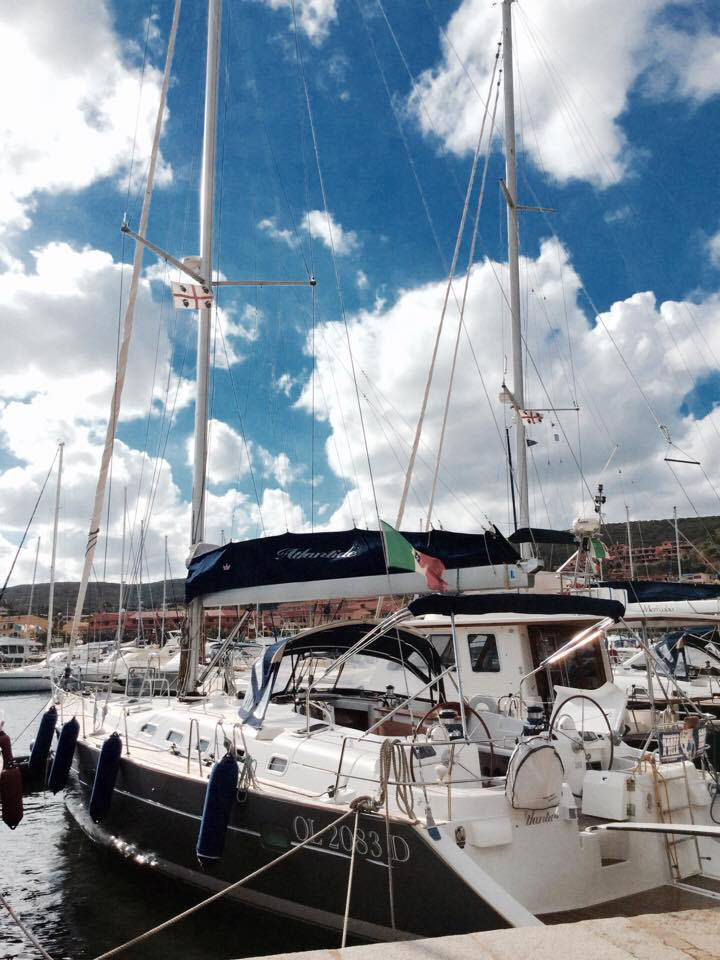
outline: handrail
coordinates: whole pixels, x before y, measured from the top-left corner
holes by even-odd
[[[192,737],[193,725],[195,725],[196,731],[196,740],[198,756],[199,770],[201,778],[203,773],[202,764],[202,759],[200,747],[200,734],[199,719],[196,717],[191,717],[189,727],[189,735],[187,753],[187,766],[186,771],[188,775],[190,772],[190,762],[192,743]]]

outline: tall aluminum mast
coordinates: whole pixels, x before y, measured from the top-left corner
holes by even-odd
[[[516,425],[516,444],[515,473],[518,496],[518,520],[520,528],[529,528],[527,449],[525,425],[518,411],[525,408],[524,391],[519,271],[519,252],[517,210],[516,149],[514,103],[511,4],[514,0],[503,0],[502,5],[504,70],[503,75],[505,126],[504,136],[505,142],[508,252],[512,341],[512,391],[515,401]],[[530,544],[522,544],[522,556],[527,557],[531,555]]]
[[[212,245],[215,175],[217,111],[221,14],[221,0],[209,0],[202,170],[200,193],[200,274],[211,280],[212,272]],[[197,348],[197,359],[191,533],[191,556],[197,546],[203,542],[205,533],[205,504],[209,407],[208,396],[210,339],[212,307],[203,307],[199,312]],[[199,661],[202,650],[204,630],[204,610],[201,597],[191,601],[189,612],[189,645],[183,672],[183,691],[187,696],[196,693]]]

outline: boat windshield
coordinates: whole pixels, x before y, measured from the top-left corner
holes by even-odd
[[[588,690],[596,690],[610,679],[603,654],[604,640],[599,635],[596,640],[580,647],[535,675],[539,694],[544,701],[552,702],[553,697],[551,687],[560,686]],[[577,635],[578,629],[576,625],[564,624],[563,625],[541,626],[532,625],[528,629],[534,667],[538,667],[546,659]]]

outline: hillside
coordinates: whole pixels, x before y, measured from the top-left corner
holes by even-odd
[[[660,578],[677,574],[674,552],[674,530],[672,518],[630,522],[636,576],[643,578]],[[714,574],[720,567],[720,516],[679,518],[678,525],[680,531],[683,573],[701,573]],[[85,612],[117,611],[119,584],[110,582],[89,583]],[[611,550],[611,557],[624,555],[627,542],[627,528],[625,523],[609,523],[603,526],[603,539]],[[55,589],[55,609],[60,615],[72,614],[78,590],[78,582],[57,582]],[[30,584],[23,584],[7,588],[3,601],[12,613],[27,613],[30,593]],[[160,607],[162,593],[162,581],[142,585],[142,606],[146,609]],[[543,559],[548,569],[555,569],[572,551],[562,547],[543,549]],[[183,603],[185,581],[177,579],[167,582],[167,602],[170,607]],[[49,585],[45,583],[35,585],[33,612],[41,615],[47,612]],[[133,586],[127,598],[127,606],[132,609],[137,608],[137,588]],[[673,548],[651,558],[650,548],[660,547],[669,542]],[[615,568],[606,572],[621,575],[620,566]],[[692,543],[692,548],[684,538]]]
[[[118,611],[119,584],[111,582],[91,583],[88,586],[85,612],[108,611]],[[73,614],[79,586],[78,582],[56,582],[54,604],[57,614],[64,616]],[[28,613],[31,584],[22,584],[7,588],[2,603],[14,614]],[[163,587],[162,581],[142,585],[141,596],[143,609],[151,609],[160,606]],[[49,583],[36,584],[33,597],[33,613],[43,615],[47,613],[48,605]],[[178,579],[167,582],[166,591],[167,603],[170,608],[184,601],[184,580]],[[138,589],[134,585],[126,594],[126,607],[136,610],[138,603]]]

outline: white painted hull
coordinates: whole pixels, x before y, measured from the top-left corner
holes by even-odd
[[[49,691],[51,687],[48,668],[17,668],[12,670],[0,671],[0,694]]]

